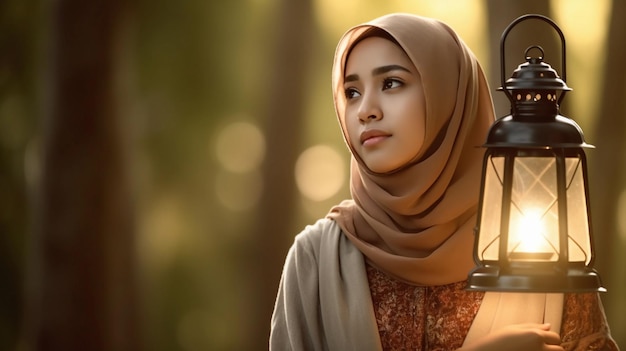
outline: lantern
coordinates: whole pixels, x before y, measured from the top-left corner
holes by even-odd
[[[504,31],[501,40],[501,89],[511,102],[511,115],[500,118],[491,126],[486,140],[474,252],[477,267],[469,274],[468,290],[522,291],[531,292],[566,292],[605,291],[593,266],[593,245],[589,214],[587,167],[584,149],[594,147],[585,143],[582,131],[574,121],[559,114],[559,105],[569,88],[565,82],[565,40],[562,32],[552,20],[540,15],[525,15],[512,22]],[[504,82],[504,46],[507,35],[514,26],[527,19],[539,19],[551,25],[561,37],[563,80],[549,64],[543,62],[544,52],[540,46],[531,46],[525,51],[526,62],[519,65],[510,79]]]

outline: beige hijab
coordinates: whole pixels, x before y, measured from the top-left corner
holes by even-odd
[[[388,174],[377,174],[369,170],[352,150],[350,187],[353,200],[347,200],[332,209],[328,215],[338,223],[347,237],[365,256],[372,265],[403,281],[418,285],[440,285],[464,280],[474,264],[472,253],[474,237],[473,232],[478,201],[483,150],[480,146],[484,142],[488,128],[494,120],[492,100],[482,69],[471,51],[449,26],[439,21],[408,14],[391,14],[352,28],[340,40],[335,55],[332,79],[335,107],[346,143],[353,150],[345,126],[344,70],[349,52],[356,42],[374,28],[382,29],[398,42],[420,73],[426,101],[425,146],[416,157],[416,161]]]

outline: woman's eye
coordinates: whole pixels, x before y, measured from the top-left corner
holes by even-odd
[[[346,88],[345,91],[345,95],[348,100],[358,97],[360,94],[356,89],[352,88]]]
[[[403,83],[400,81],[396,79],[390,78],[388,78],[383,81],[383,90],[391,89],[396,88],[402,86]]]

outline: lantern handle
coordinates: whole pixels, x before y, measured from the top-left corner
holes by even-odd
[[[533,46],[529,46],[525,51],[525,58],[526,60],[530,60],[532,58],[529,54],[530,51],[534,49],[536,49],[540,51],[541,52],[541,56],[538,57],[542,62],[545,54],[544,51],[542,47],[538,45],[531,45]]]
[[[510,92],[506,89],[505,80],[505,41],[510,31],[519,23],[528,19],[539,19],[551,25],[559,35],[561,40],[562,45],[562,80],[566,83],[566,47],[564,34],[554,21],[545,16],[537,14],[528,14],[519,17],[509,24],[502,34],[500,45],[501,69],[501,84],[502,90],[507,96],[510,102],[513,104],[514,100]],[[557,103],[560,104],[565,94],[560,94],[560,96]],[[528,50],[527,48],[526,55],[527,55]]]

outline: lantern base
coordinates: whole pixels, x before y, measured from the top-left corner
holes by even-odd
[[[557,270],[553,269],[544,270],[542,266],[534,269],[509,269],[505,270],[498,266],[479,266],[469,274],[467,290],[474,291],[526,292],[541,292],[545,293],[566,292],[580,293],[585,292],[607,292],[602,286],[599,275],[594,269],[587,267],[569,267]]]

